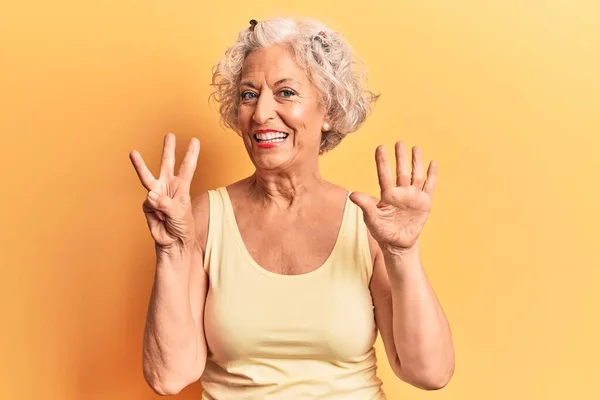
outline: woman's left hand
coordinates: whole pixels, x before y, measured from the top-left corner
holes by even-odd
[[[433,160],[428,166],[426,180],[423,171],[421,150],[416,146],[412,148],[412,174],[406,147],[403,142],[397,142],[395,146],[396,160],[396,178],[395,183],[388,163],[387,154],[384,146],[379,146],[376,151],[376,160],[381,196],[380,200],[359,192],[353,192],[349,198],[363,210],[365,222],[371,234],[381,247],[394,251],[406,251],[412,249],[416,244],[429,215],[432,205],[432,201],[437,175],[437,164]]]

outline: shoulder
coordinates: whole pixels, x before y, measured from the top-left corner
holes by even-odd
[[[196,237],[203,252],[205,251],[208,237],[210,214],[211,213],[210,206],[210,197],[209,192],[212,192],[213,196],[220,190],[226,190],[229,196],[236,197],[236,191],[240,186],[240,182],[237,182],[230,185],[219,187],[212,189],[205,190],[196,195],[192,199],[192,210],[195,223]]]
[[[327,190],[325,191],[325,195],[323,199],[324,200],[334,204],[339,204],[340,200],[346,200],[349,195],[350,195],[351,191],[339,185],[330,182],[326,182],[327,186]]]

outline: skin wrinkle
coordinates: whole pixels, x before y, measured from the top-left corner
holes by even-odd
[[[273,46],[268,49],[259,49],[249,54],[245,61],[241,79],[243,85],[240,89],[240,103],[238,111],[238,123],[245,146],[253,163],[268,175],[293,175],[299,165],[310,165],[318,183],[321,179],[318,175],[318,158],[311,156],[319,154],[321,139],[321,128],[326,120],[325,111],[321,104],[318,90],[311,82],[305,70],[300,67],[286,46]],[[288,189],[263,187],[264,181],[261,176],[255,176],[250,180],[251,194],[262,197],[265,205],[270,204],[275,197],[284,198],[288,204],[280,205],[281,209],[290,210],[300,205],[297,200],[299,194],[306,193],[311,190],[292,183]],[[290,134],[285,142],[275,151],[266,151],[257,147],[253,135],[257,129],[273,129]],[[290,89],[293,94],[285,91]]]
[[[239,109],[239,85],[247,56],[258,50],[274,46],[279,46],[287,50],[299,67],[308,74],[308,78],[318,90],[319,103],[323,105],[330,118],[330,129],[323,133],[320,142],[319,154],[321,155],[333,149],[343,140],[346,135],[357,130],[362,124],[371,110],[371,105],[380,97],[366,88],[366,68],[362,62],[354,56],[352,49],[340,33],[330,29],[319,22],[310,19],[296,20],[289,18],[278,18],[271,20],[258,22],[255,29],[242,30],[236,42],[226,50],[225,56],[213,69],[212,85],[214,90],[210,97],[221,103],[219,109],[222,124],[233,129],[238,135],[242,136],[242,129],[237,120]],[[325,32],[325,40],[329,46],[323,47],[322,40],[314,40],[321,32]]]

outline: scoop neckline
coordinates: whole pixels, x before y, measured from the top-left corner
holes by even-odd
[[[300,279],[307,278],[324,273],[331,264],[334,256],[339,248],[344,229],[345,229],[350,200],[350,192],[347,193],[342,216],[342,220],[339,227],[333,247],[328,256],[322,264],[315,269],[305,273],[297,274],[282,274],[270,271],[259,264],[252,256],[249,252],[244,242],[238,225],[233,206],[227,187],[221,187],[219,190],[222,194],[231,212],[231,218],[228,218],[230,224],[236,241],[240,250],[252,268],[267,276],[280,279]]]

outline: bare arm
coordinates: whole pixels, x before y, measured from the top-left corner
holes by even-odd
[[[449,382],[454,372],[454,352],[449,324],[422,267],[417,247],[413,252],[402,255],[382,252],[378,245],[373,245],[375,257],[373,278],[371,284],[371,290],[375,307],[376,320],[381,334],[388,359],[395,374],[404,381],[416,387],[427,390],[441,389]]]
[[[207,288],[207,279],[202,266],[202,252],[197,243],[184,251],[176,250],[172,252],[157,250],[157,262],[154,283],[148,308],[143,344],[143,370],[146,381],[155,392],[162,395],[178,394],[182,389],[199,379],[204,369],[206,358],[206,346],[201,315],[203,314]]]
[[[178,174],[174,175],[175,155],[175,136],[168,133],[165,137],[159,179],[154,177],[137,151],[131,151],[130,158],[141,182],[148,192],[143,208],[155,245],[157,259],[153,285],[147,312],[143,341],[143,374],[150,387],[157,393],[163,395],[175,394],[200,377],[205,367],[207,350],[203,325],[203,314],[208,284],[203,265],[204,248],[208,224],[208,194],[205,192],[192,202],[189,192],[199,153],[199,140],[192,138]]]
[[[181,252],[164,252],[157,249],[157,263],[154,284],[149,306],[144,337],[144,375],[146,380],[156,393],[164,395],[177,394],[184,388],[200,378],[205,368],[207,352],[203,321],[204,309],[208,286],[208,278],[204,269],[203,259],[208,227],[209,200],[207,192],[203,192],[193,202],[193,212],[197,235],[194,245]]]
[[[391,366],[398,377],[414,386],[424,389],[439,389],[447,384],[454,372],[454,350],[448,321],[427,278],[420,259],[418,239],[429,216],[437,178],[438,164],[431,160],[425,177],[421,149],[417,146],[412,147],[412,170],[406,146],[401,140],[395,143],[396,163],[396,180],[388,164],[386,146],[378,146],[375,154],[381,197],[377,199],[360,192],[353,192],[350,197],[362,210],[369,234],[371,252],[373,259],[373,275],[370,287],[375,307],[375,316]]]

